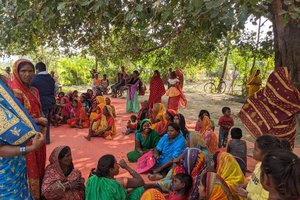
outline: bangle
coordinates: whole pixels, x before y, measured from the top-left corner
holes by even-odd
[[[21,155],[26,155],[26,147],[20,147],[20,151]]]

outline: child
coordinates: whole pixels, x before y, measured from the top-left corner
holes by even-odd
[[[223,107],[222,110],[223,115],[219,120],[219,124],[220,128],[219,133],[219,141],[218,146],[219,148],[224,147],[226,147],[227,142],[228,138],[228,133],[231,128],[234,124],[234,120],[233,119],[230,115],[231,115],[231,111],[229,107]]]
[[[193,180],[191,176],[187,174],[181,173],[175,175],[173,183],[173,190],[175,190],[171,193],[170,194],[168,200],[187,200],[189,192],[193,185]]]
[[[247,168],[247,145],[245,141],[240,139],[242,138],[242,130],[239,128],[232,128],[230,131],[230,133],[232,140],[228,141],[227,152],[231,154],[235,157],[241,168],[241,169],[245,175]]]
[[[127,129],[124,133],[125,135],[129,135],[130,133],[134,133],[137,129],[138,125],[137,116],[135,115],[131,115],[130,120],[128,120],[127,125]]]
[[[300,159],[293,153],[289,151],[275,150],[268,153],[263,159],[261,167],[261,183],[264,188],[269,192],[269,200],[300,200]]]
[[[289,150],[290,146],[288,145],[286,140],[281,140],[273,136],[268,135],[264,135],[258,138],[257,137],[255,144],[253,154],[253,158],[259,162],[256,164],[254,172],[253,172],[250,180],[247,185],[242,186],[238,186],[236,191],[238,195],[239,195],[248,199],[253,200],[268,200],[269,194],[266,190],[264,190],[261,184],[260,178],[261,176],[261,160],[262,162],[264,156],[269,152],[275,149],[285,150]]]
[[[204,115],[208,116],[211,122],[212,129],[214,132],[215,128],[215,122],[211,119],[210,114],[207,110],[200,110],[198,117],[198,121],[196,123],[195,127],[195,131],[200,131],[201,126],[200,128],[201,121],[203,120]]]

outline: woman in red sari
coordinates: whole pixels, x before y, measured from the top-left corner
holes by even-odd
[[[162,101],[162,97],[165,93],[165,89],[163,80],[161,79],[160,74],[158,70],[156,70],[155,69],[154,74],[150,81],[150,91],[149,100],[148,100],[150,108],[153,108],[153,105],[156,103],[161,103]]]
[[[38,90],[35,88],[30,86],[30,83],[35,73],[34,66],[29,60],[24,59],[20,59],[15,62],[13,70],[13,79],[11,83],[11,87],[13,90],[14,94],[25,108],[36,123],[39,127],[42,133],[45,134],[45,127],[49,121],[46,118],[42,117],[41,106],[39,94]],[[46,142],[41,147],[41,148],[37,150],[26,155],[26,163],[29,182],[31,193],[35,200],[39,200],[41,197],[40,193],[41,183],[42,178],[43,178],[46,160]],[[32,144],[30,141],[27,145],[28,146]]]
[[[88,128],[90,124],[90,122],[84,108],[83,107],[81,103],[81,102],[76,99],[74,100],[73,101],[73,109],[71,113],[72,117],[71,119],[67,120],[67,124],[70,125],[71,128]]]

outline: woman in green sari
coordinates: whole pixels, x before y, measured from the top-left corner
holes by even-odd
[[[160,139],[160,137],[158,133],[150,128],[151,124],[151,122],[149,119],[145,119],[141,121],[140,128],[136,134],[135,146],[135,150],[128,153],[127,152],[127,157],[130,163],[131,162],[137,162],[138,158],[140,158],[140,157],[151,149],[156,147],[157,144]]]
[[[140,175],[135,171],[129,167],[123,159],[118,163],[113,155],[108,154],[101,157],[98,162],[97,169],[92,172],[90,177],[87,182],[86,187],[85,196],[86,200],[134,200],[139,199],[144,191],[144,181]],[[132,178],[114,178],[114,176],[118,175],[120,166],[131,174]],[[127,195],[127,190],[125,190],[131,188],[135,188]]]

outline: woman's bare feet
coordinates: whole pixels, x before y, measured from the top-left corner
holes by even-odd
[[[84,136],[85,139],[89,141],[91,140],[91,137],[89,136]]]

